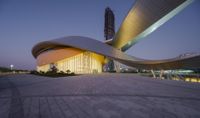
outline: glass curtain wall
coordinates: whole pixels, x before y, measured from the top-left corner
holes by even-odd
[[[71,73],[72,72],[73,72],[77,74],[81,74],[94,73],[98,73],[102,72],[102,68],[103,58],[104,60],[103,56],[93,53],[89,52],[85,51],[87,52],[84,52],[75,56],[71,57],[55,62],[55,64],[58,70],[66,73],[69,69]],[[45,72],[49,70],[50,68],[49,64],[46,65],[37,67],[38,71],[45,71]]]

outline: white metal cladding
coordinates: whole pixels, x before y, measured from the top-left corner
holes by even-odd
[[[120,27],[114,38],[113,46],[116,48],[123,50],[121,51],[125,51],[128,49],[133,45],[146,36],[151,33],[174,16],[192,2],[194,0],[137,0],[133,6],[128,13],[128,14],[125,18]]]
[[[161,60],[149,60],[141,59],[136,57],[130,56],[115,48],[102,42],[96,40],[91,38],[78,36],[68,36],[70,37],[65,37],[48,41],[42,42],[34,46],[32,50],[32,53],[35,58],[44,50],[52,49],[56,47],[71,47],[89,51],[102,55],[120,62],[126,65],[138,68],[149,69],[190,69],[199,68],[200,66],[200,54],[183,58],[176,58]]]
[[[137,0],[133,7],[132,7],[114,38],[113,43],[113,47],[102,42],[86,37],[77,36],[73,36],[65,37],[49,41],[42,42],[33,47],[32,53],[35,58],[40,54],[46,51],[64,47],[71,47],[89,51],[99,54],[118,61],[126,65],[138,68],[149,69],[191,69],[200,68],[200,54],[193,55],[188,57],[180,58],[176,58],[161,60],[147,60],[134,57],[121,52],[126,50],[134,44],[140,39],[144,37],[152,32],[157,28],[179,12],[192,2],[194,0]]]

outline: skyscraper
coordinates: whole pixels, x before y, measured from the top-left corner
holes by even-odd
[[[114,14],[110,8],[108,6],[105,10],[105,21],[104,30],[104,34],[105,40],[108,40],[113,38],[115,34],[115,19]]]
[[[105,19],[104,30],[104,34],[105,40],[108,40],[113,38],[115,34],[115,19],[114,14],[110,8],[108,6],[105,10]],[[106,67],[106,71],[110,71],[110,72],[114,71],[114,61],[109,59],[107,64],[105,65]]]

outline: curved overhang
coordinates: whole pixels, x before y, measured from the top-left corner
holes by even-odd
[[[194,0],[137,0],[125,18],[114,38],[113,46],[116,48],[120,49],[123,51],[125,51],[138,42],[138,41],[151,33],[178,13],[191,3]]]
[[[91,38],[79,36],[68,36],[70,37],[65,37],[49,41],[46,41],[39,43],[33,47],[32,52],[33,56],[36,58],[40,53],[49,49],[52,49],[58,47],[71,47],[88,51],[94,52],[98,54],[103,55],[107,57],[114,58],[119,58],[128,60],[132,60],[133,58],[122,52],[113,47],[99,41]],[[135,58],[134,57],[135,61],[140,60],[136,58]]]
[[[96,40],[91,38],[86,37],[74,36],[68,36],[70,37],[65,37],[53,40],[42,42],[38,44],[33,47],[32,52],[33,56],[36,58],[41,54],[46,51],[51,50],[57,48],[65,48],[70,47],[82,50],[93,52],[107,57],[111,59],[113,59],[128,66],[145,69],[192,69],[199,68],[200,66],[199,59],[200,61],[200,54],[195,55],[193,56],[182,58],[176,58],[161,60],[149,60],[141,59],[136,57],[130,56],[115,48],[102,42]]]
[[[42,66],[48,64],[54,63],[61,60],[72,57],[79,54],[85,52],[82,50],[74,48],[62,47],[63,48],[58,48],[51,50],[49,50],[39,54],[37,57],[37,64],[38,66]]]

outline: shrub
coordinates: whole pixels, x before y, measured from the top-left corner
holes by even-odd
[[[43,71],[38,72],[41,74],[42,74],[46,73]]]
[[[66,74],[62,71],[58,72],[61,74]]]
[[[71,72],[70,75],[75,75],[75,73],[73,72]]]
[[[32,74],[40,74],[35,70],[33,70],[29,73]]]

